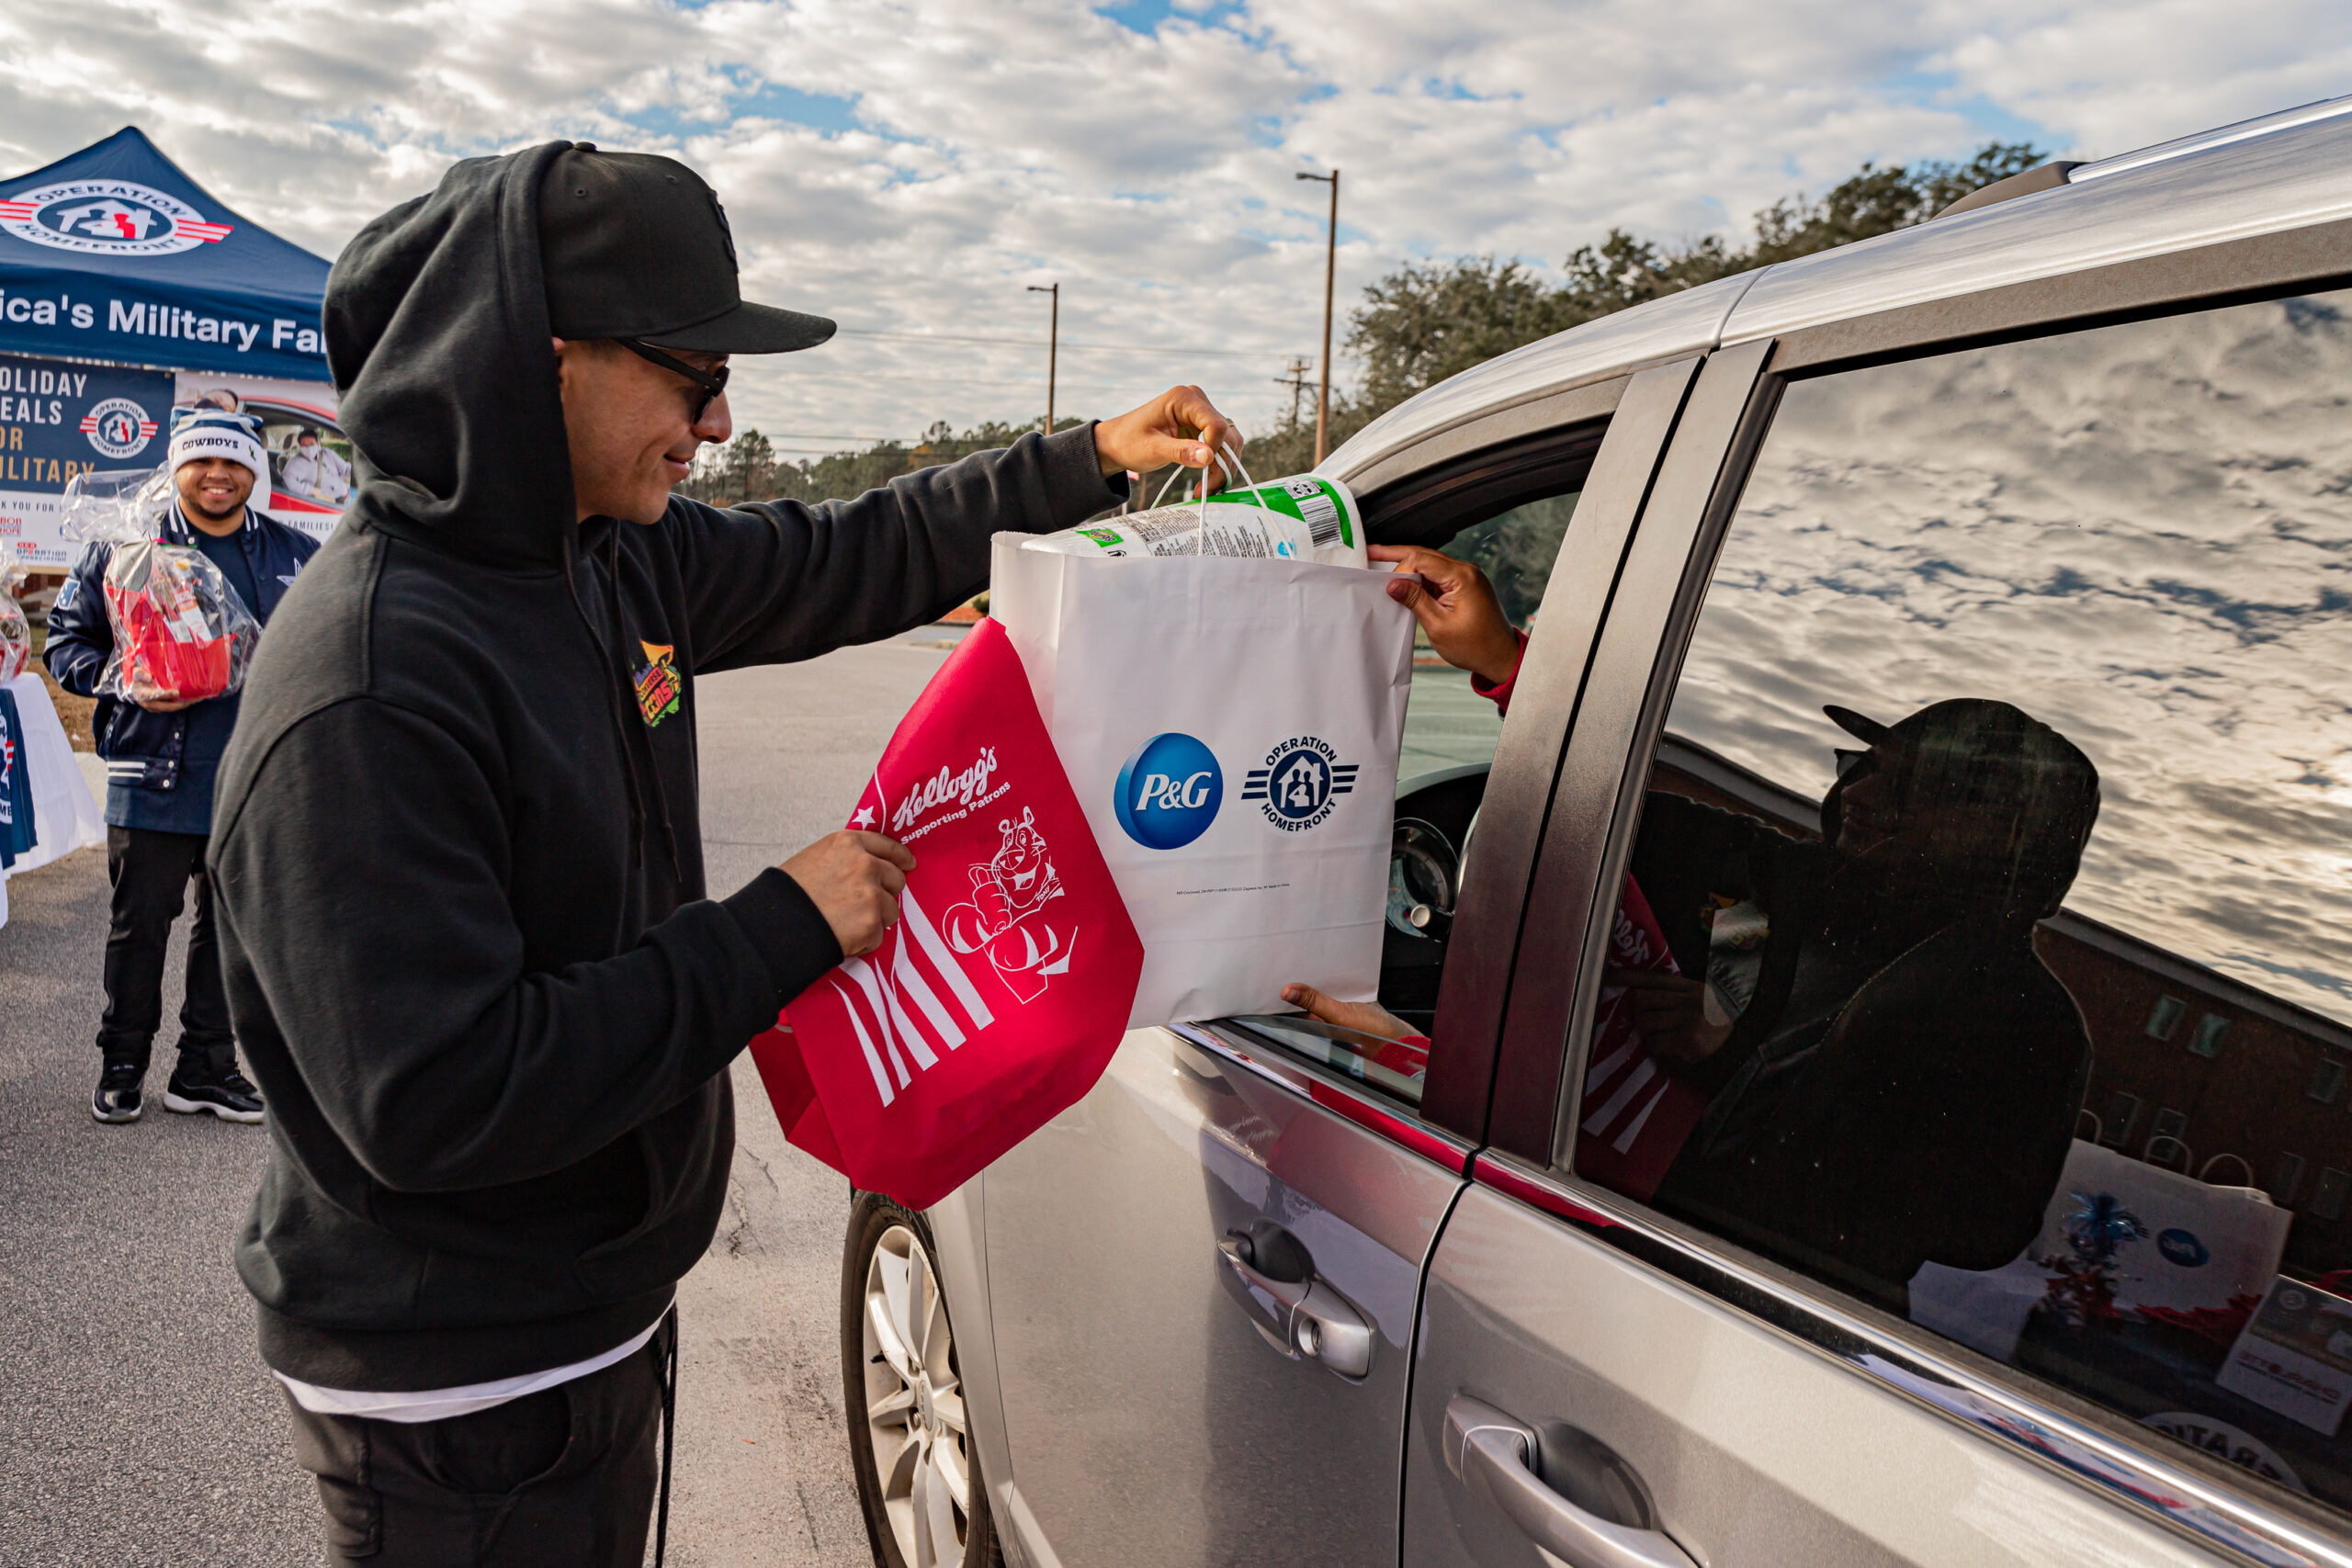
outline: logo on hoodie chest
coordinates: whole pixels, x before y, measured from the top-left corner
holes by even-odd
[[[648,728],[658,727],[663,719],[678,711],[682,705],[682,682],[673,664],[674,645],[656,645],[639,641],[649,661],[633,672],[635,694]]]

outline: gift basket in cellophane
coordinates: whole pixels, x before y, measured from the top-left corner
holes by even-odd
[[[97,682],[98,692],[142,705],[193,703],[239,690],[259,635],[259,624],[202,550],[157,539],[174,498],[164,470],[99,471],[79,475],[68,486],[62,528],[70,536],[113,546],[102,585],[116,646]]]
[[[16,597],[24,575],[13,545],[0,541],[0,685],[5,685],[23,671],[28,662],[30,652],[30,631],[27,617]]]

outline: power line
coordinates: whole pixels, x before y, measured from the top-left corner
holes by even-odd
[[[1103,344],[1061,340],[1060,347],[1103,352],[1182,355],[1254,359],[1275,357],[1274,351],[1239,351],[1183,345]],[[909,341],[969,343],[1033,349],[1040,345],[1033,340],[960,334],[895,332],[845,327],[837,329],[839,334]]]
[[[790,372],[789,381],[796,382],[821,377],[849,377],[863,382],[900,382],[953,389],[969,387],[1010,388],[1043,389],[1045,378],[1016,379],[981,379],[961,376],[948,377],[864,372],[845,367],[834,369],[803,369],[795,366]],[[1064,388],[1112,392],[1146,392],[1164,389],[1166,383],[1161,381],[1114,383],[1059,383]]]

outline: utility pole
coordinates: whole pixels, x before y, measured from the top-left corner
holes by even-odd
[[[1295,174],[1295,179],[1328,183],[1331,188],[1327,246],[1327,265],[1322,356],[1318,397],[1315,460],[1318,466],[1327,454],[1333,308],[1333,294],[1336,255],[1336,230],[1341,172],[1335,168],[1327,175],[1302,172]]]
[[[1054,429],[1058,326],[1058,281],[1049,286],[1029,286],[1027,292],[1047,292],[1051,297],[1051,321],[1049,336],[1048,397],[1044,434],[1052,435]]]
[[[1289,428],[1295,429],[1299,419],[1299,404],[1303,392],[1305,374],[1310,367],[1307,361],[1295,358],[1286,368],[1286,375],[1274,378],[1275,384],[1290,387],[1294,395]]]

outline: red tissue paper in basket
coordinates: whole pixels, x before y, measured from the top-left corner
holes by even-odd
[[[101,680],[102,689],[136,702],[193,702],[222,695],[239,686],[258,627],[217,568],[198,550],[142,540],[116,547],[103,582],[117,648]]]
[[[898,728],[847,825],[896,837],[916,855],[896,924],[875,953],[843,962],[804,992],[750,1048],[788,1139],[854,1180],[917,1209],[937,1202],[1090,1090],[1107,1066],[1124,1032],[1142,967],[1143,947],[1039,716],[1018,655],[995,622],[982,620],[946,660]]]

